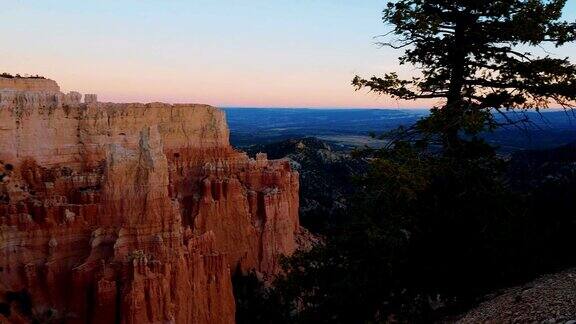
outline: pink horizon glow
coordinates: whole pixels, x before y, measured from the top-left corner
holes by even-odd
[[[374,36],[386,33],[391,28],[381,22],[381,13],[386,2],[379,0],[348,1],[334,0],[303,1],[299,0],[207,0],[181,1],[102,0],[98,1],[47,0],[43,1],[8,1],[0,12],[0,24],[5,32],[0,34],[0,42],[7,45],[0,48],[0,72],[40,75],[56,80],[63,91],[74,91],[97,94],[100,101],[135,102],[203,103],[218,106],[252,107],[385,108],[428,108],[438,103],[433,101],[399,101],[364,91],[355,92],[350,82],[356,74],[365,77],[396,71],[403,77],[409,78],[419,73],[415,67],[398,65],[397,56],[403,52],[376,46]],[[576,45],[572,44],[561,48],[545,48],[559,57],[576,57]],[[566,10],[567,19],[574,19],[576,5],[570,1]]]

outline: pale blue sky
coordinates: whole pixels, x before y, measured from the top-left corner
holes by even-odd
[[[221,106],[361,107],[408,107],[416,104],[399,102],[361,92],[355,93],[349,83],[355,74],[368,75],[398,69],[395,59],[398,52],[375,47],[373,37],[386,31],[388,27],[381,23],[381,11],[387,1],[375,0],[165,0],[67,1],[45,0],[1,0],[0,27],[4,31],[0,35],[0,70],[15,73],[41,74],[57,80],[63,89],[98,93],[101,100],[132,101],[200,102]],[[572,45],[552,52],[576,58],[576,47]],[[567,17],[574,20],[576,16],[576,0],[568,0]],[[410,74],[410,68],[404,67],[400,72]]]

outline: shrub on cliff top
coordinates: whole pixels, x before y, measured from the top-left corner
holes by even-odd
[[[0,77],[9,78],[19,78],[38,79],[45,79],[45,77],[38,75],[27,75],[21,76],[20,74],[12,75],[8,73],[4,72],[0,74]]]

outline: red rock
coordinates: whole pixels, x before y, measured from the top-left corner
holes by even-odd
[[[125,104],[100,103],[90,97],[86,104],[80,102],[81,94],[62,94],[52,80],[7,81],[0,78],[0,307],[0,320],[18,323],[52,318],[67,323],[149,323],[153,322],[194,323],[233,323],[235,310],[230,272],[256,270],[268,278],[278,272],[280,256],[290,254],[297,248],[296,239],[301,231],[298,220],[298,175],[286,161],[268,161],[264,154],[252,159],[230,147],[224,115],[219,109],[203,105]]]

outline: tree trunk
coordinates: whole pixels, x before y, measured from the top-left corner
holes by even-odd
[[[462,120],[464,112],[464,99],[462,93],[465,77],[465,68],[467,52],[466,47],[465,24],[459,12],[456,12],[456,22],[454,40],[454,45],[453,49],[449,55],[452,61],[450,83],[446,105],[443,109],[445,110],[446,125],[443,136],[444,153],[447,155],[456,155],[461,151],[462,145],[462,141],[459,136],[459,132],[462,127]]]

